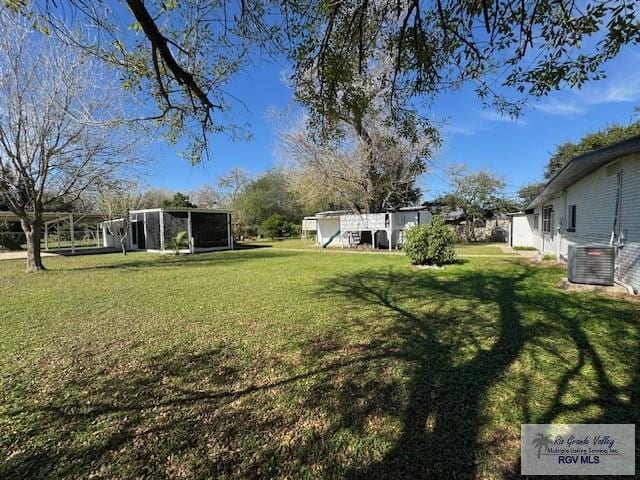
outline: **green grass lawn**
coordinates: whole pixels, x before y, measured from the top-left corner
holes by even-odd
[[[300,238],[293,238],[289,239],[284,239],[280,240],[266,239],[256,240],[242,243],[245,245],[252,246],[277,248],[294,249],[305,249],[320,250],[320,247],[315,244],[315,239],[311,238],[304,240]]]
[[[506,246],[506,243],[463,243],[455,245],[456,253],[460,255],[518,255],[514,252],[510,253],[504,253],[501,248]]]
[[[23,261],[0,261],[0,478],[405,478],[506,478],[518,473],[520,423],[640,423],[640,324],[638,303],[594,294],[569,294],[554,287],[563,274],[559,268],[527,264],[511,256],[470,258],[441,270],[413,270],[402,255],[337,255],[268,248],[164,258],[144,253],[44,259],[50,271],[34,275],[23,275]]]
[[[243,245],[284,249],[322,250],[313,239],[304,240],[299,238],[278,240],[265,239],[243,243]],[[456,252],[461,255],[505,255],[499,246],[507,244],[489,243],[471,243],[469,244],[456,244],[455,247]],[[338,247],[325,249],[331,251],[338,250],[343,251],[347,250],[357,252],[361,252],[364,250],[352,249],[342,249]],[[387,249],[374,250],[380,253],[388,253]],[[393,249],[392,253],[399,253]],[[510,253],[510,255],[517,255],[517,253]]]

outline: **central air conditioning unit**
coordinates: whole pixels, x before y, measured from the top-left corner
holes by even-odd
[[[614,285],[615,247],[604,245],[569,245],[568,258],[568,280],[574,283],[603,285]]]

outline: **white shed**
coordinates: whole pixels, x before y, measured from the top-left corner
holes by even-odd
[[[522,212],[508,214],[510,221],[509,237],[508,242],[511,247],[531,247],[534,243],[534,214],[527,214]]]
[[[380,248],[389,249],[398,248],[402,245],[404,238],[404,231],[412,226],[428,222],[432,215],[423,205],[415,207],[406,207],[393,211],[378,213],[362,214],[349,211],[329,211],[316,213],[317,227],[317,244],[323,248],[332,247],[356,247],[362,245],[369,245],[373,248]]]

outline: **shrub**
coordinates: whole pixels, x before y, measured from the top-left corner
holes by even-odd
[[[260,228],[263,234],[273,239],[284,236],[288,233],[289,224],[282,215],[275,213],[268,218],[261,224]]]
[[[258,226],[254,225],[246,225],[234,225],[233,230],[234,238],[241,239],[254,238],[258,236],[259,230]]]
[[[4,223],[0,223],[0,249],[13,250],[20,250],[24,239],[24,234],[18,231],[17,232],[17,228],[11,228],[11,226]]]
[[[406,233],[406,237],[403,248],[413,264],[420,265],[441,265],[455,261],[455,253],[453,248],[454,236],[442,218],[438,216],[434,216],[428,224],[420,225],[408,229]]]
[[[302,233],[302,226],[300,223],[296,223],[290,222],[288,227],[289,235],[293,237],[300,237]]]
[[[179,255],[181,248],[189,246],[188,231],[179,231],[171,240],[171,247],[173,250],[175,255]]]

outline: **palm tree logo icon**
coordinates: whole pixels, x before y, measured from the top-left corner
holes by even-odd
[[[534,446],[538,448],[537,454],[537,458],[540,459],[541,453],[542,448],[547,446],[553,443],[551,439],[548,435],[542,433],[538,433],[532,442]]]

